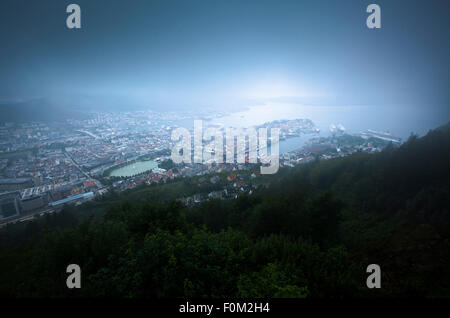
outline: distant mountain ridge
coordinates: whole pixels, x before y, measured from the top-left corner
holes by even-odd
[[[88,117],[87,115],[80,111],[65,107],[59,106],[54,102],[46,98],[40,98],[22,102],[18,102],[0,103],[0,122],[13,122],[18,123],[38,121],[41,122],[46,122],[63,121],[70,118],[77,119],[84,119]]]
[[[13,102],[0,102],[0,123],[10,122],[19,123],[30,122],[34,121],[47,122],[64,121],[68,119],[88,119],[90,112],[114,112],[135,111],[150,110],[158,112],[171,111],[184,111],[188,106],[198,110],[202,107],[180,104],[170,104],[159,102],[152,102],[137,97],[124,95],[93,95],[71,94],[31,99],[27,101]]]

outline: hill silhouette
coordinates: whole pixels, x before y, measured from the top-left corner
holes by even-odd
[[[67,119],[84,119],[88,116],[77,110],[75,109],[77,108],[65,107],[47,98],[40,98],[22,102],[13,102],[0,104],[0,122],[14,122],[18,123],[33,122],[59,122],[64,121]]]

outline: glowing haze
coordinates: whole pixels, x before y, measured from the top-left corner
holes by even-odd
[[[76,0],[82,11],[82,29],[69,31],[65,25],[67,1],[39,1],[5,0],[0,11],[0,101],[25,100],[38,97],[48,97],[63,100],[94,97],[106,104],[112,99],[129,100],[128,105],[175,108],[198,107],[213,105],[230,108],[267,100],[287,101],[312,105],[413,105],[427,108],[437,117],[448,118],[449,93],[448,88],[450,47],[447,33],[450,26],[448,1],[387,1],[376,1],[382,8],[382,29],[370,31],[365,25],[367,1],[234,0],[132,1],[119,0],[97,1]]]

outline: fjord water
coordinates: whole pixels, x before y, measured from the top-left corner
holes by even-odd
[[[444,114],[440,111],[432,111],[438,107],[426,107],[399,105],[382,106],[372,105],[332,106],[304,105],[295,103],[277,102],[269,102],[263,104],[246,107],[242,111],[234,112],[222,117],[215,118],[210,121],[204,121],[204,126],[211,124],[227,127],[244,128],[262,124],[276,120],[311,119],[320,130],[319,134],[306,134],[280,141],[279,152],[284,153],[301,148],[309,139],[315,136],[321,136],[325,137],[330,135],[329,128],[331,124],[342,124],[348,133],[356,133],[370,129],[378,131],[389,132],[394,136],[406,141],[412,133],[423,136],[430,130],[445,124],[448,120],[448,114]],[[178,125],[189,129],[193,129],[193,119],[176,122]]]
[[[329,135],[329,126],[332,124],[341,124],[345,127],[347,132],[354,133],[369,129],[381,131],[388,131],[393,135],[401,138],[405,140],[413,133],[420,136],[426,134],[428,131],[446,123],[448,118],[437,112],[433,112],[433,108],[394,105],[390,106],[313,106],[288,103],[267,103],[263,105],[252,106],[240,112],[233,113],[225,117],[214,119],[213,122],[222,124],[226,127],[246,127],[261,124],[275,120],[286,120],[302,118],[311,119],[320,130],[320,135],[325,136]]]
[[[148,160],[144,161],[139,161],[132,163],[130,163],[122,167],[118,168],[114,170],[110,173],[110,176],[124,177],[128,177],[142,173],[153,169],[157,167],[158,167],[158,165],[155,161],[151,160]]]

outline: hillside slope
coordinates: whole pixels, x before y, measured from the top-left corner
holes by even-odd
[[[389,297],[409,296],[450,297],[450,289],[450,130],[440,128],[421,138],[412,137],[399,148],[389,147],[381,153],[372,155],[360,153],[344,158],[315,162],[281,170],[276,176],[265,176],[269,186],[251,195],[228,201],[211,200],[195,207],[187,208],[172,200],[184,187],[185,181],[154,187],[146,187],[119,195],[112,194],[101,199],[28,224],[11,226],[0,231],[0,295],[26,297],[62,296],[180,297],[185,296],[208,297]],[[69,290],[65,286],[67,264],[80,264],[83,274],[83,289]],[[382,272],[382,289],[372,290],[366,288],[366,266],[373,263],[380,264]],[[81,221],[79,215],[89,216]]]

